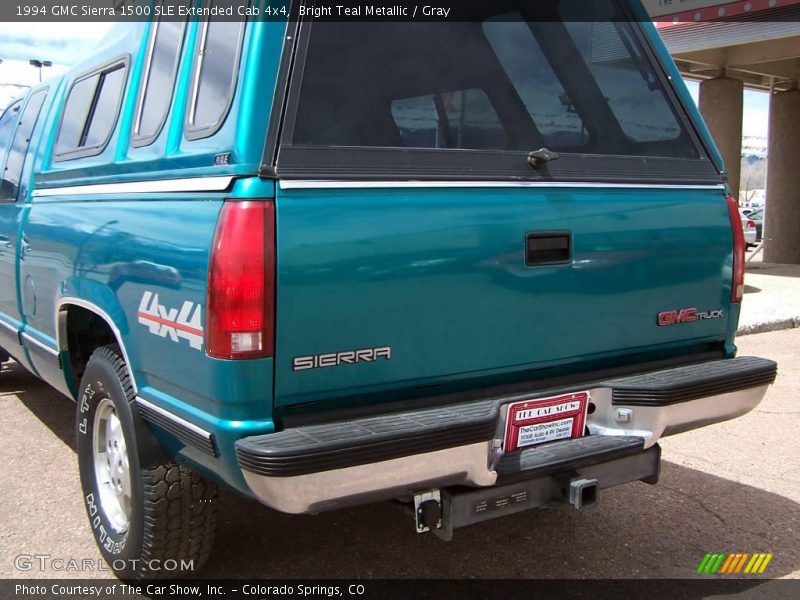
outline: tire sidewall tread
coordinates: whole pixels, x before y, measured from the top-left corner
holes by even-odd
[[[96,542],[104,559],[121,579],[158,578],[173,578],[197,572],[209,557],[215,535],[218,491],[217,486],[185,466],[165,459],[161,464],[142,466],[136,433],[142,426],[134,405],[135,395],[129,373],[119,348],[115,344],[99,348],[92,354],[81,381],[76,412],[76,441],[83,501]],[[131,476],[132,508],[130,522],[126,533],[116,533],[100,507],[93,458],[93,428],[95,411],[102,398],[108,398],[113,404],[125,438]],[[175,561],[179,568],[175,570],[169,568],[172,563],[167,561]],[[180,566],[190,563],[191,567],[183,571]],[[149,568],[157,564],[161,569]]]

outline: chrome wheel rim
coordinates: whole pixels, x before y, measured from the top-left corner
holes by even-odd
[[[99,498],[99,504],[114,530],[119,533],[127,531],[130,522],[131,504],[131,481],[128,454],[121,423],[111,401],[106,398],[101,400],[95,412],[93,434],[93,453],[94,469]]]

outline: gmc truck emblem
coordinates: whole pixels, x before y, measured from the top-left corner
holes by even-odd
[[[295,357],[293,360],[292,371],[299,371],[338,366],[344,364],[353,364],[361,362],[372,362],[382,359],[387,361],[391,359],[391,347],[379,347],[332,353]]]
[[[148,327],[150,333],[172,341],[178,343],[181,338],[187,340],[192,348],[200,351],[203,345],[202,306],[186,300],[180,308],[168,308],[159,303],[158,294],[146,290],[142,297],[137,314],[139,323]]]
[[[704,320],[720,318],[724,316],[723,310],[705,311],[700,311],[696,308],[688,308],[675,311],[666,311],[658,314],[658,326],[667,326]]]

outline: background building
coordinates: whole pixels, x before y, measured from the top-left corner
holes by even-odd
[[[716,140],[729,171],[730,185],[735,195],[740,193],[741,155],[749,156],[749,148],[758,149],[752,142],[742,149],[743,90],[747,87],[770,92],[770,114],[767,145],[766,186],[765,261],[800,264],[800,116],[800,0],[643,0],[684,77],[700,80],[699,108]]]

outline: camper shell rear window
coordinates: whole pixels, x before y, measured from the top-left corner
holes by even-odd
[[[638,25],[627,17],[625,5],[615,0],[559,0],[542,4],[512,0],[486,4],[470,23],[417,23],[303,22],[277,166],[283,177],[370,177],[456,178],[556,177],[563,179],[672,180],[721,180]],[[535,171],[526,160],[529,152],[545,148],[560,156],[545,169]]]

